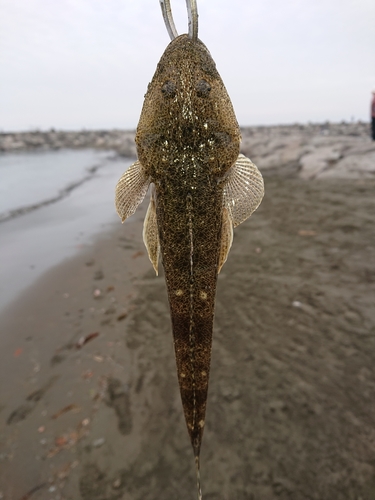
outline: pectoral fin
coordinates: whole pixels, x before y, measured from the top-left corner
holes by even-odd
[[[229,170],[223,180],[224,184],[223,195],[224,207],[228,209],[229,215],[234,227],[246,220],[256,209],[259,205],[264,195],[264,185],[262,176],[257,167],[244,155],[240,154],[235,163]]]
[[[223,209],[222,222],[222,226],[221,239],[219,259],[218,270],[218,274],[226,261],[232,244],[233,238],[233,224],[231,219],[229,213],[228,209],[224,207]]]
[[[116,188],[115,200],[116,210],[122,221],[123,222],[131,215],[133,214],[138,206],[143,200],[149,187],[150,181],[149,177],[147,176],[141,163],[138,160],[127,169],[118,182]]]
[[[158,274],[158,264],[160,251],[160,247],[158,233],[158,229],[156,215],[156,208],[154,198],[154,193],[152,193],[148,209],[145,217],[143,229],[143,240],[148,252],[149,258],[154,268],[157,276]]]

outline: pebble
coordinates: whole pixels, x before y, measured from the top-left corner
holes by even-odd
[[[92,447],[98,448],[102,446],[105,442],[105,439],[103,438],[99,438],[95,440],[94,440],[92,444],[94,446]]]
[[[115,489],[119,488],[121,485],[121,479],[119,478],[117,479],[112,483],[112,487]]]

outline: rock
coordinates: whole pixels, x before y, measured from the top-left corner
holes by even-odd
[[[300,173],[300,177],[304,179],[312,179],[316,177],[321,173],[329,168],[336,163],[341,157],[341,152],[337,150],[337,146],[331,146],[327,147],[316,148],[314,151],[303,156],[299,160],[301,168]]]

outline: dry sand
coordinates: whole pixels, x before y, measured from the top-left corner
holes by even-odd
[[[266,179],[266,197],[257,212],[236,230],[232,251],[219,277],[208,407],[202,450],[201,475],[205,500],[373,500],[375,496],[375,231],[375,181],[370,179],[337,179],[307,180],[272,176]],[[167,500],[196,498],[193,455],[185,426],[177,382],[167,298],[163,275],[155,277],[141,240],[145,204],[124,226],[117,225],[88,251],[50,271],[2,315],[0,491],[3,499]]]

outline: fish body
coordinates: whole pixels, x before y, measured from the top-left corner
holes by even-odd
[[[150,259],[157,273],[160,254],[164,269],[170,307],[179,385],[186,422],[196,458],[199,454],[204,426],[210,364],[217,275],[225,261],[232,243],[233,228],[247,218],[258,207],[263,195],[263,182],[261,174],[252,162],[239,153],[241,135],[230,99],[209,51],[199,39],[195,40],[184,34],[171,42],[161,58],[146,94],[136,136],[138,159],[121,178],[116,189],[116,208],[123,221],[132,214],[145,195],[150,183],[153,185],[149,207],[145,219],[143,235]]]
[[[204,425],[208,383],[216,286],[221,239],[223,187],[219,181],[239,156],[240,132],[231,103],[214,63],[206,47],[199,41],[195,42],[185,34],[171,42],[160,61],[155,75],[146,94],[142,113],[136,136],[139,160],[149,172],[155,187],[155,205],[161,252],[169,298],[180,389],[187,425],[194,448],[199,447]]]

